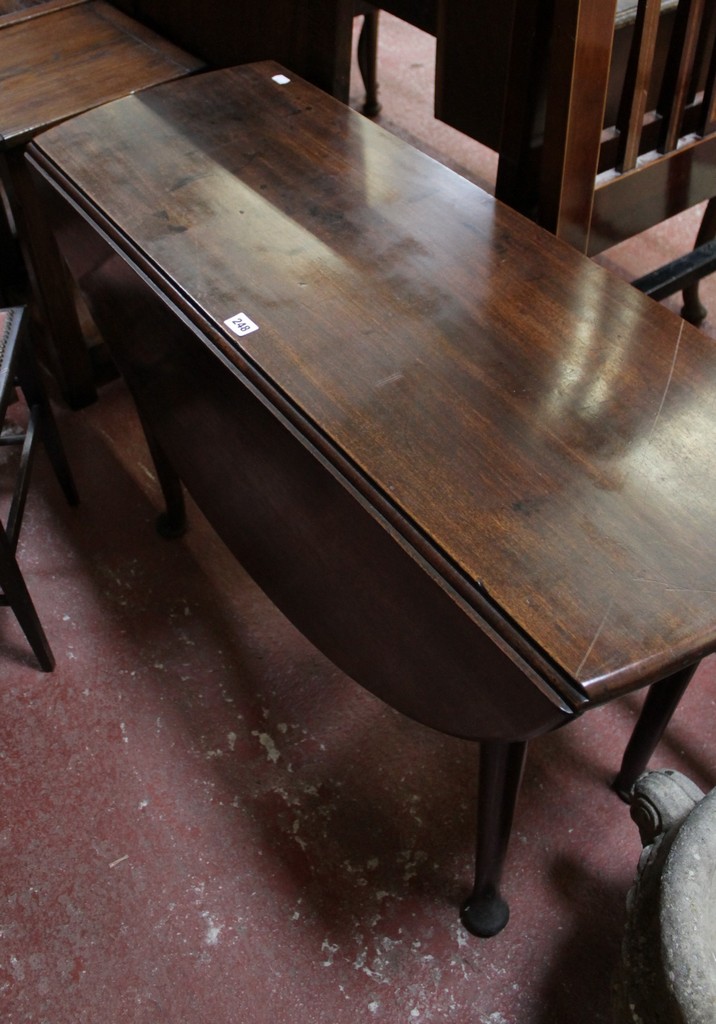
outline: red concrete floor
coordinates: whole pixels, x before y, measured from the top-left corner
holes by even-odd
[[[434,733],[391,711],[333,668],[274,609],[231,558],[196,509],[190,506],[191,530],[178,542],[159,539],[152,524],[161,505],[152,470],[126,390],[119,380],[103,388],[99,403],[76,414],[59,409],[60,424],[81,493],[81,506],[68,509],[40,451],[20,551],[21,564],[59,663],[51,675],[39,673],[11,613],[0,608],[0,1005],[7,1024],[426,1024],[589,1024],[610,1021],[610,984],[618,960],[625,901],[641,847],[627,809],[607,788],[641,702],[639,694],[599,710],[532,745],[504,882],[513,917],[505,932],[491,940],[476,940],[461,930],[456,909],[471,883],[477,750],[471,744]],[[716,784],[713,732],[716,662],[712,657],[699,670],[653,763],[683,770],[705,789]],[[660,242],[643,242],[625,258],[653,259]],[[716,317],[716,288],[711,282],[705,292]]]
[[[8,1024],[270,1022],[447,1021],[501,1024],[608,1021],[611,976],[618,959],[625,898],[640,844],[626,808],[607,788],[640,701],[636,695],[533,743],[507,868],[506,889],[514,913],[506,932],[488,942],[467,936],[458,923],[457,908],[471,881],[476,749],[469,743],[438,735],[396,714],[345,678],[308,645],[258,592],[192,507],[190,532],[182,541],[161,541],[152,527],[160,500],[125,387],[119,382],[104,388],[98,405],[59,417],[83,499],[79,509],[66,508],[44,458],[39,456],[21,553],[22,565],[59,662],[53,675],[39,673],[9,610],[1,616],[2,682],[0,689],[0,886],[0,996]],[[654,763],[683,769],[705,788],[716,780],[711,742],[716,665],[711,659],[694,682]]]

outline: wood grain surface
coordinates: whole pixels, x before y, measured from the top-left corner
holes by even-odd
[[[181,50],[101,0],[87,0],[81,3],[64,5],[42,4],[25,12],[38,16],[3,24],[0,19],[0,80],[2,87],[2,105],[0,109],[0,150],[22,144],[40,130],[91,107],[185,74],[202,66],[202,62]]]
[[[211,404],[204,392],[205,353],[243,379],[302,442],[339,475],[424,568],[425,576],[482,615],[504,649],[513,651],[535,686],[542,679],[571,711],[661,678],[716,648],[714,463],[716,356],[710,339],[458,176],[296,79],[278,85],[276,65],[260,64],[200,76],[105,106],[50,131],[31,146],[32,162],[121,258],[106,273],[105,288],[133,269],[151,292],[170,303],[203,346],[192,387],[182,392],[184,412],[194,400],[203,414]],[[113,295],[114,315],[147,368],[171,365],[174,336],[162,318],[163,338],[124,317],[116,301],[134,288],[126,283]],[[75,265],[87,284],[102,279],[102,268],[76,253]],[[260,329],[238,337],[224,323],[241,312]],[[206,444],[203,460],[222,457]],[[503,704],[522,698],[507,688]],[[63,244],[73,249],[70,224]]]

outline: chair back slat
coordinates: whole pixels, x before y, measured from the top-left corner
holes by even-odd
[[[712,32],[709,39],[710,45],[710,55],[704,88],[701,117],[697,129],[702,137],[716,131],[716,42]]]
[[[584,249],[591,216],[593,185],[598,166],[602,124],[605,110],[617,0],[586,2],[582,0],[555,0],[546,95],[545,120],[540,172],[539,195],[540,223],[579,249]]]
[[[520,210],[579,250],[592,256],[714,196],[716,189],[716,0],[618,0],[574,0],[514,0],[517,15],[525,7],[539,12],[540,37],[516,15],[511,45],[507,89],[495,196]]]
[[[704,0],[680,0],[663,80],[658,111],[663,120],[657,149],[661,154],[674,151],[684,130],[684,113],[688,104],[693,98],[691,91],[695,78],[695,61],[704,11]]]
[[[662,0],[639,0],[629,58],[616,126],[619,132],[616,166],[619,172],[634,169],[639,154],[650,83],[652,79]]]

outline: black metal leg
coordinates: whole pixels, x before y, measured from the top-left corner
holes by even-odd
[[[501,895],[499,886],[511,830],[515,804],[520,785],[527,749],[526,742],[505,743],[492,741],[481,744],[479,785],[475,883],[473,892],[462,907],[461,916],[462,923],[471,933],[481,937],[492,937],[504,928],[509,918],[509,907]]]
[[[649,689],[641,712],[624,753],[620,770],[612,785],[613,789],[625,800],[629,800],[629,795],[637,778],[643,773],[679,702],[698,666],[698,662],[652,685]]]

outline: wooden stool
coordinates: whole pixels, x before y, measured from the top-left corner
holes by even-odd
[[[73,407],[85,405],[96,397],[94,377],[85,341],[78,320],[74,297],[53,240],[36,208],[37,204],[27,180],[22,157],[25,143],[47,127],[97,105],[197,70],[203,64],[101,0],[47,0],[33,5],[32,0],[0,0],[0,80],[2,84],[2,104],[0,108],[0,179],[22,248],[36,308],[48,339],[48,358],[67,402]],[[6,242],[2,254],[3,266],[10,266],[13,256]],[[7,227],[0,235],[8,237]]]
[[[30,344],[22,308],[0,309],[0,423],[4,423],[7,409],[13,398],[16,384],[20,387],[29,410],[29,420],[25,433],[0,434],[0,445],[22,445],[22,452],[6,525],[0,524],[0,603],[12,608],[43,670],[51,671],[54,666],[54,658],[15,557],[30,480],[31,467],[37,441],[43,441],[55,473],[69,503],[77,504],[78,496],[52,411]]]

